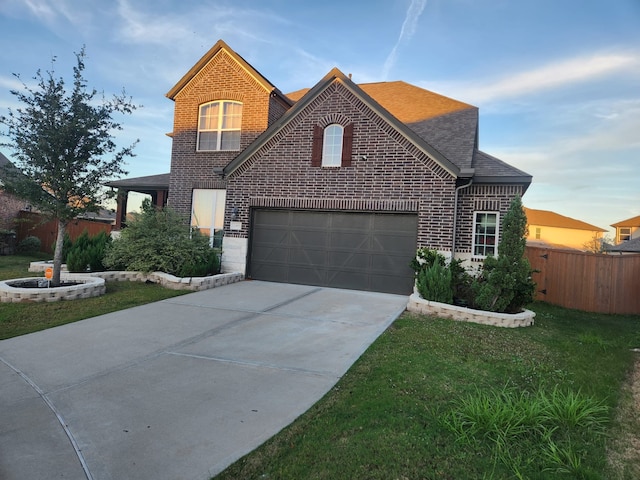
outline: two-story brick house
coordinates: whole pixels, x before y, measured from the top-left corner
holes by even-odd
[[[358,85],[337,69],[333,69],[312,88],[285,95],[221,40],[166,94],[175,104],[168,205],[191,218],[192,225],[211,235],[216,230],[224,230],[223,271],[244,271],[248,278],[387,292],[410,293],[414,281],[408,265],[418,247],[425,246],[472,261],[496,253],[501,219],[515,195],[523,195],[531,182],[531,176],[478,149],[478,108],[399,81]]]

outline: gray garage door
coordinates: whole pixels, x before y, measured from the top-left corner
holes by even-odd
[[[358,213],[257,209],[253,212],[248,274],[252,279],[404,294],[410,294],[413,286],[413,272],[408,265],[415,254],[417,239],[417,216],[408,214]]]

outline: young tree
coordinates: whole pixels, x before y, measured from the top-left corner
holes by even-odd
[[[515,197],[511,203],[510,207],[503,220],[497,258],[492,256],[486,258],[480,275],[473,285],[476,305],[483,310],[499,312],[516,313],[533,300],[535,285],[531,277],[532,272],[529,261],[525,256],[527,220],[520,197]]]
[[[9,138],[9,142],[1,144],[15,150],[16,168],[5,172],[5,188],[31,203],[46,215],[57,220],[58,228],[55,252],[52,285],[60,285],[63,240],[67,224],[81,213],[87,211],[97,211],[101,203],[109,194],[103,186],[104,182],[127,174],[122,167],[125,157],[132,156],[135,144],[118,150],[112,133],[123,128],[111,118],[114,113],[131,114],[136,107],[124,92],[108,101],[103,95],[101,101],[95,98],[98,92],[94,89],[89,89],[83,76],[85,53],[84,47],[76,56],[77,63],[73,70],[73,87],[67,91],[63,78],[55,78],[53,69],[43,74],[39,69],[34,78],[38,83],[34,89],[22,81],[24,89],[10,91],[25,107],[14,110],[10,109],[7,116],[0,116],[0,123],[6,126],[7,130],[0,133]]]

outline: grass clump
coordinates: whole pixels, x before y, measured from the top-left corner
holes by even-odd
[[[570,474],[575,478],[592,478],[596,473],[591,469],[582,465],[587,449],[578,450],[575,445],[582,445],[599,436],[603,436],[609,419],[609,408],[601,401],[574,391],[565,391],[558,387],[548,392],[541,388],[531,393],[511,387],[505,387],[499,390],[479,390],[454,402],[454,408],[444,416],[444,425],[455,434],[457,442],[470,447],[482,454],[490,454],[496,464],[500,462],[512,472],[515,478],[529,478],[533,475],[542,477],[550,472]]]

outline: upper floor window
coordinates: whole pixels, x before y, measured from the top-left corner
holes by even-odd
[[[475,212],[474,225],[473,256],[488,256],[497,254],[498,232],[498,220],[499,214],[496,212]]]
[[[341,166],[343,145],[343,138],[344,128],[338,124],[331,124],[324,129],[322,159],[322,166],[326,167]]]
[[[353,134],[353,123],[343,127],[344,126],[334,123],[323,128],[317,125],[314,128],[312,159],[312,166],[319,167],[346,167],[351,165]]]
[[[197,146],[198,151],[240,150],[240,143],[242,112],[242,103],[233,101],[217,101],[209,103],[200,106],[199,116]]]
[[[627,241],[630,240],[631,236],[631,228],[629,227],[619,227],[619,242]]]
[[[535,238],[537,239],[541,239],[541,228],[537,227],[536,226],[535,233]]]

